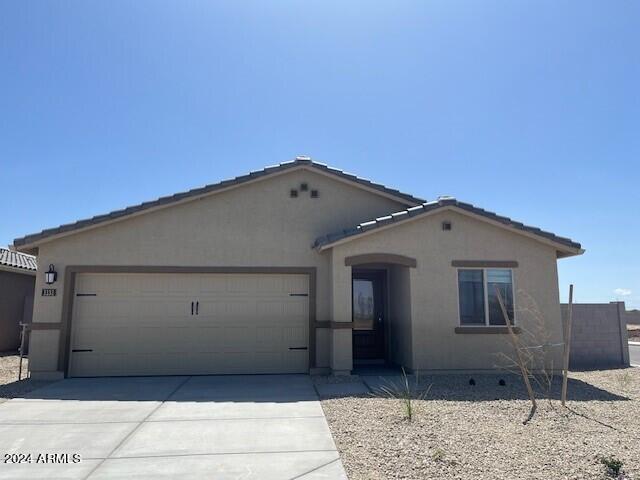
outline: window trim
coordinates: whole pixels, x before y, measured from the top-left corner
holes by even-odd
[[[458,322],[459,327],[470,328],[493,328],[504,329],[508,327],[505,324],[495,325],[489,323],[489,307],[487,281],[487,270],[509,270],[511,273],[511,283],[513,302],[513,319],[510,326],[514,327],[517,325],[516,304],[516,297],[515,292],[517,291],[515,287],[516,282],[514,268],[484,267],[455,267],[456,281],[456,291]],[[463,324],[461,320],[460,300],[459,270],[478,270],[482,271],[484,300],[484,308],[485,324]]]

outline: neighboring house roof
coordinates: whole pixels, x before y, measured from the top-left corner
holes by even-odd
[[[578,254],[583,253],[580,244],[571,240],[534,227],[528,226],[504,216],[500,216],[493,212],[487,211],[468,203],[461,202],[452,197],[441,197],[437,200],[429,202],[362,223],[353,228],[337,232],[320,237],[313,244],[313,248],[324,249],[386,226],[393,226],[413,218],[446,208],[457,209],[479,216],[489,221],[495,222],[509,228],[552,242],[569,250],[569,254]]]
[[[19,252],[13,251],[6,248],[0,248],[0,266],[2,267],[33,272],[37,271],[37,264],[36,257]]]
[[[333,177],[350,182],[360,187],[396,200],[407,205],[415,205],[424,202],[424,200],[363,178],[358,177],[327,165],[313,161],[308,157],[297,157],[292,161],[286,162],[231,179],[143,203],[105,214],[44,230],[38,233],[28,235],[14,240],[14,246],[23,247],[38,242],[47,238],[108,222],[153,208],[161,207],[195,197],[199,197],[265,177],[297,168],[309,168]]]

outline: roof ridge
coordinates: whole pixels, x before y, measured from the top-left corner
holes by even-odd
[[[347,180],[403,200],[408,204],[425,202],[421,198],[413,196],[371,181],[320,162],[316,162],[306,156],[297,156],[292,160],[273,165],[225,180],[180,192],[129,206],[106,213],[45,229],[33,234],[29,234],[14,240],[14,246],[22,246],[58,234],[68,232],[109,220],[113,220],[154,207],[167,205],[180,200],[203,194],[211,193],[224,188],[237,185],[275,173],[299,166],[310,166],[333,175],[341,177]]]
[[[451,196],[441,196],[436,200],[424,202],[418,205],[383,216],[362,222],[354,227],[318,237],[313,243],[312,248],[320,248],[346,238],[379,228],[385,225],[405,220],[409,218],[422,215],[428,212],[448,206],[453,206],[487,218],[507,226],[533,234],[575,249],[581,249],[581,244],[572,240],[541,229],[514,220],[509,217],[499,215],[494,212],[477,207],[470,203],[462,202]]]

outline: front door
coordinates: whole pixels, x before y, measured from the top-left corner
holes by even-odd
[[[384,289],[385,271],[364,271],[360,272],[354,271],[352,278],[352,310],[353,332],[353,360],[373,360],[384,359]]]

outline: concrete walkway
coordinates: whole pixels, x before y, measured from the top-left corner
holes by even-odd
[[[5,454],[24,454],[32,457],[13,458],[27,463],[0,463],[0,479],[62,478],[67,479],[153,479],[186,478],[290,480],[347,479],[311,380],[305,375],[259,376],[145,377],[121,378],[72,379],[61,381],[0,405],[0,461],[4,461]],[[62,456],[45,459],[40,454],[68,454],[68,459]],[[73,454],[79,454],[82,462],[74,463]]]

